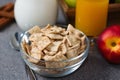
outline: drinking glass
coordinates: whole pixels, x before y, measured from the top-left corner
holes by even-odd
[[[107,18],[108,8],[109,0],[77,0],[76,5],[76,19],[75,24],[76,28],[77,28],[82,31],[88,36],[96,37],[97,36],[106,28]]]
[[[56,23],[58,8],[58,4],[57,0],[16,0],[15,5],[14,11],[15,15],[15,19],[17,23],[21,30],[25,31],[36,25],[40,26],[40,27],[44,26],[48,24],[54,25]]]

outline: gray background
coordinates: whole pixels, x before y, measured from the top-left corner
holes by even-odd
[[[36,74],[38,79],[39,80],[120,80],[120,65],[116,65],[110,64],[103,59],[103,58],[98,51],[96,46],[92,47],[91,46],[88,57],[84,63],[78,70],[71,74],[67,76],[60,78],[47,78],[40,76]],[[15,32],[20,30],[15,22],[11,24],[5,30],[1,31],[0,32],[0,80],[28,80],[27,77],[24,65],[24,63],[21,57],[20,53],[12,49],[9,44],[10,36]],[[9,2],[13,2],[13,0],[0,0],[0,6]],[[58,22],[63,23],[65,22],[66,23],[63,17],[59,15],[60,18],[62,18],[58,20]]]

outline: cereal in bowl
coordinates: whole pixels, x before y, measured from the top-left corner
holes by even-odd
[[[28,60],[33,63],[40,65],[40,66],[44,64],[44,67],[49,68],[53,68],[66,67],[64,66],[68,65],[72,63],[63,62],[66,60],[79,56],[85,49],[86,48],[85,39],[86,36],[80,31],[76,29],[71,25],[69,24],[67,28],[67,29],[60,27],[56,26],[52,26],[48,24],[46,27],[42,28],[41,28],[38,26],[36,26],[29,30],[28,31],[30,34],[29,41],[30,39],[31,44],[29,45],[26,44],[24,40],[23,39],[22,46],[23,50],[30,56],[33,58],[31,59],[32,58],[28,59]],[[39,62],[42,61],[43,61],[43,63]]]

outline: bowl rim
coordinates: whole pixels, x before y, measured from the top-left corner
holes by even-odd
[[[86,48],[82,53],[75,57],[67,59],[67,60],[53,61],[49,61],[39,60],[33,57],[32,57],[29,55],[23,50],[21,44],[22,46],[22,41],[24,41],[23,39],[24,37],[24,33],[20,41],[20,50],[21,54],[25,54],[26,56],[35,60],[37,60],[41,62],[67,62],[75,60],[85,55],[85,52],[86,54],[90,47],[90,42],[88,38],[83,32],[79,30],[83,35],[85,35]],[[27,32],[27,31],[26,30],[26,32]]]

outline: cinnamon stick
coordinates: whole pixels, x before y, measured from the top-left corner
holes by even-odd
[[[14,18],[14,11],[9,12],[9,13],[5,11],[0,11],[0,15],[1,17]]]
[[[10,23],[12,20],[13,22],[14,16],[14,11],[13,13],[14,9],[14,4],[13,3],[9,3],[1,7],[0,8],[0,29],[3,29],[5,26],[6,25]]]
[[[7,18],[1,18],[0,21],[0,29],[3,29],[3,25],[4,26],[10,22],[11,22],[11,19]]]

